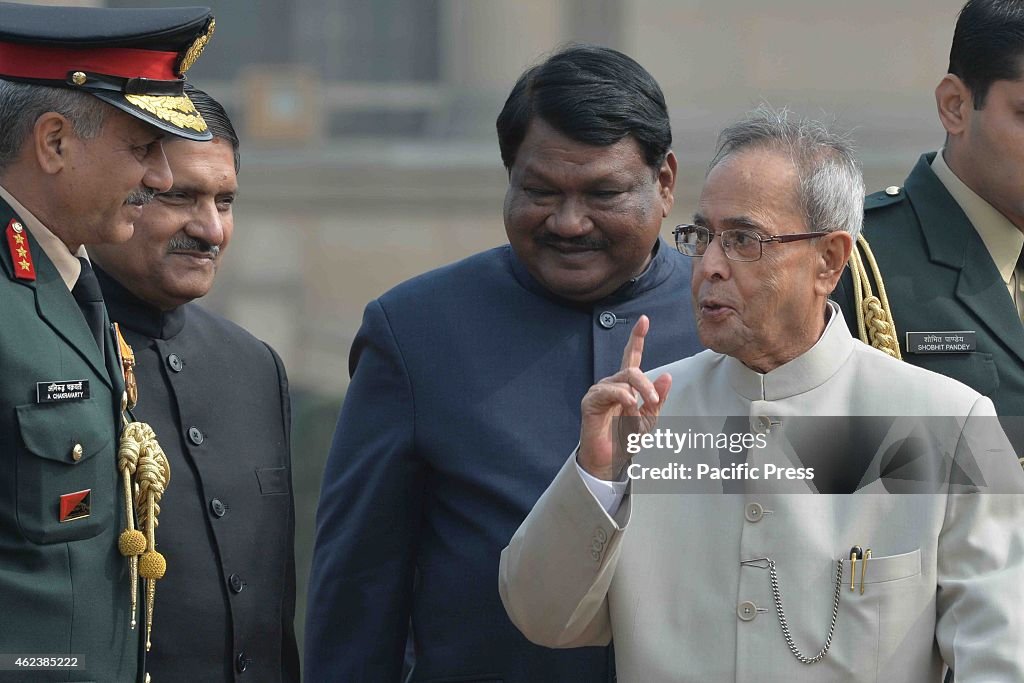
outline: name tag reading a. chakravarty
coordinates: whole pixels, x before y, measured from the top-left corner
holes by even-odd
[[[47,403],[90,399],[89,379],[79,380],[61,380],[36,383],[36,403]]]
[[[936,331],[932,332],[906,332],[906,352],[922,354],[927,353],[969,353],[977,350],[976,331]]]

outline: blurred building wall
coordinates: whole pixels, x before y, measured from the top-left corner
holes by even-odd
[[[500,212],[505,183],[492,122],[521,70],[568,40],[592,40],[619,47],[645,65],[662,84],[674,119],[675,149],[682,162],[676,209],[665,230],[691,213],[717,129],[762,101],[837,121],[854,132],[871,189],[900,182],[919,152],[941,145],[931,92],[943,74],[959,0],[906,0],[897,6],[878,0],[853,3],[790,0],[768,4],[747,0],[527,0],[511,3],[488,0],[304,0],[294,3],[259,1],[268,8],[272,28],[256,26],[263,12],[239,11],[236,3],[216,3],[218,34],[194,70],[193,80],[228,102],[243,131],[242,197],[236,207],[239,228],[211,304],[268,338],[282,353],[296,386],[334,396],[346,385],[346,355],[365,303],[402,279],[504,241]],[[297,63],[313,68],[324,121],[314,138],[291,142],[245,137],[246,120],[257,117],[242,80],[287,71]],[[265,49],[244,48],[245,63],[230,65],[246,35],[264,39],[275,34]],[[231,50],[217,53],[222,31]],[[217,77],[203,78],[206,65]],[[246,28],[231,32],[232,21]]]

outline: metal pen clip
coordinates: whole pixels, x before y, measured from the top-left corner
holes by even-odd
[[[862,549],[858,544],[850,548],[849,557],[851,564],[851,574],[850,591],[855,590],[857,560],[863,558],[864,554]]]
[[[863,595],[864,593],[864,579],[866,572],[868,560],[871,559],[872,554],[872,550],[869,548],[865,551],[865,555],[862,564],[860,586],[860,594]]]
[[[864,584],[868,560],[870,560],[872,555],[872,551],[869,547],[865,552],[859,545],[855,545],[850,549],[851,575],[850,590],[854,592],[856,583],[856,576],[857,560],[861,560],[860,593],[863,596],[865,588]]]

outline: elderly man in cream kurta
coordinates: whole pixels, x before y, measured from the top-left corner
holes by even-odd
[[[813,122],[793,121],[783,112],[760,111],[723,132],[692,226],[677,227],[677,245],[695,259],[692,289],[701,341],[711,350],[644,375],[639,368],[648,321],[640,318],[624,353],[622,371],[592,387],[582,403],[581,443],[503,552],[498,586],[510,618],[532,641],[555,648],[615,643],[618,677],[624,683],[749,681],[826,682],[893,681],[931,683],[941,680],[944,663],[956,671],[956,681],[1024,681],[1024,474],[996,424],[992,402],[958,382],[898,361],[851,338],[838,307],[826,301],[841,273],[861,223],[862,182],[847,143]],[[876,481],[851,495],[781,494],[756,484],[729,495],[631,495],[630,483],[616,481],[612,423],[618,416],[634,416],[641,432],[651,432],[659,416],[744,416],[772,445],[789,421],[808,416],[946,416],[956,459],[974,459],[979,474],[966,486],[948,481],[928,494],[889,495]],[[854,570],[849,552],[856,543],[873,550]]]

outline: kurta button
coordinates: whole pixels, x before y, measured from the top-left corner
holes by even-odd
[[[220,500],[215,498],[210,503],[211,510],[214,515],[219,518],[224,516],[226,513],[226,508],[224,504]]]
[[[749,503],[745,509],[745,519],[749,522],[756,523],[762,520],[764,514],[764,510],[762,505],[758,503]]]
[[[749,601],[745,601],[740,603],[737,609],[737,614],[741,621],[751,621],[755,619],[757,615],[757,608],[754,602]]]
[[[247,669],[251,661],[246,655],[244,651],[239,653],[236,659],[236,671],[239,673],[244,673]]]
[[[71,456],[74,461],[79,461],[83,456],[84,451],[81,444],[76,443],[72,449]]]
[[[167,356],[167,361],[168,365],[173,372],[181,372],[183,368],[183,364],[179,356],[173,353],[172,353]]]
[[[607,311],[600,313],[599,319],[599,323],[603,328],[607,329],[611,329],[615,326],[617,319],[614,313]]]
[[[229,578],[229,582],[231,589],[235,593],[241,593],[245,586],[244,582],[239,575],[235,574],[231,574]]]
[[[199,445],[203,443],[204,439],[204,435],[198,428],[193,426],[188,429],[188,436],[191,442],[195,445]]]

